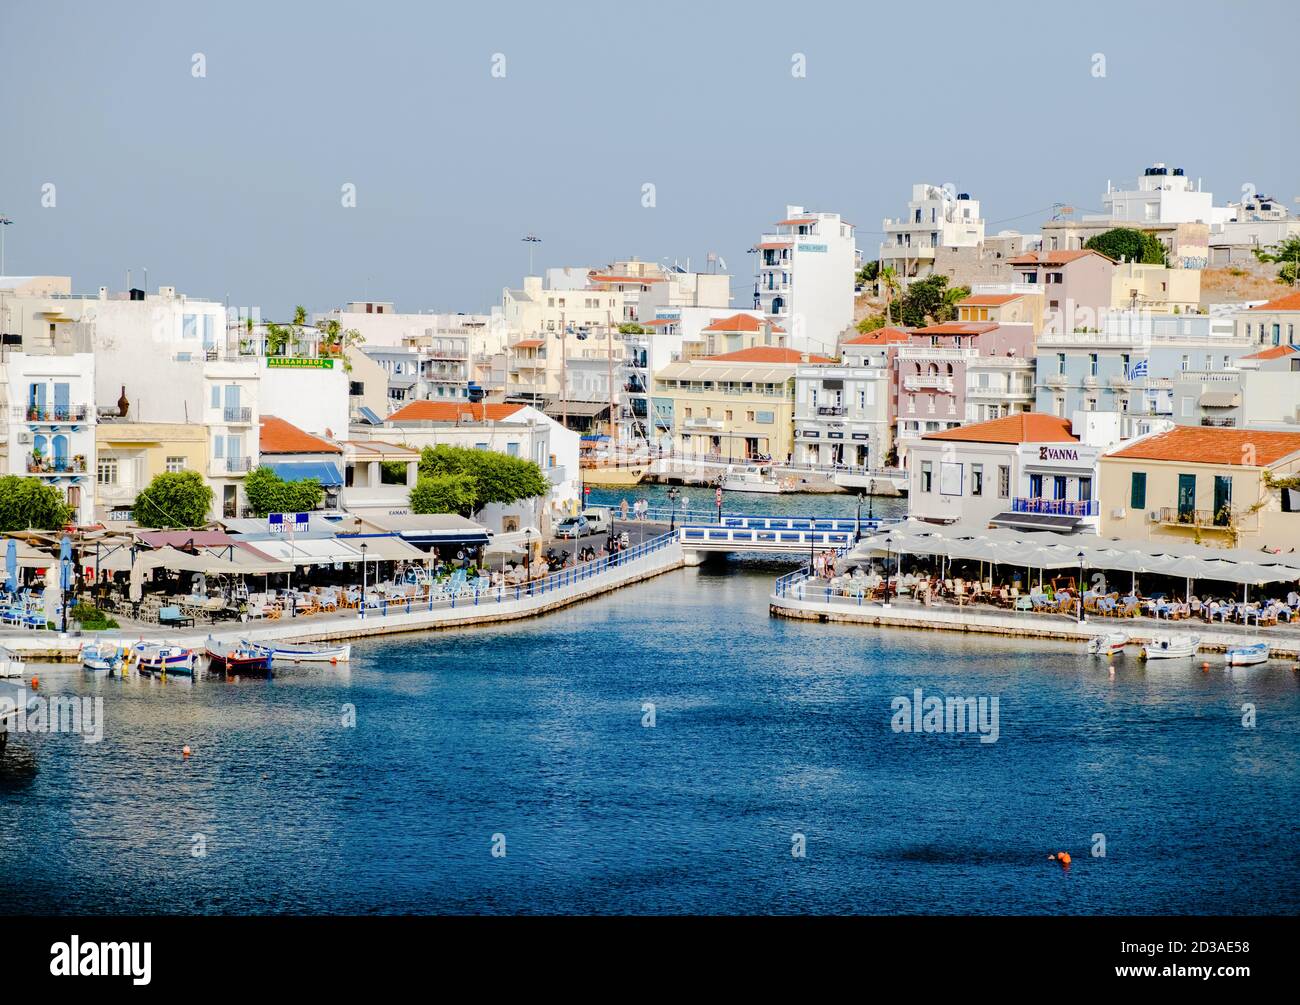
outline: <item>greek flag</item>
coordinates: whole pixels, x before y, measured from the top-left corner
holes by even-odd
[[[1126,378],[1131,381],[1141,377],[1147,377],[1149,369],[1149,361],[1146,359],[1141,359],[1130,364],[1127,371]]]

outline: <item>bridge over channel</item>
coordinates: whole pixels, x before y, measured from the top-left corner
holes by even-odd
[[[802,556],[818,550],[839,550],[851,547],[858,537],[898,522],[894,519],[860,517],[809,517],[731,514],[723,513],[720,518],[716,511],[673,511],[652,508],[647,515],[648,520],[669,525],[687,553],[728,552],[770,552]]]

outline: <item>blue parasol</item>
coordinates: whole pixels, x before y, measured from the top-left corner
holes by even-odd
[[[6,576],[6,588],[12,593],[17,591],[17,551],[15,539],[10,538],[7,545],[5,562]]]

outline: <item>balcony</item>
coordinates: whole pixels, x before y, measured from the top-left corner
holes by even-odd
[[[696,417],[698,418],[684,418],[682,425],[685,430],[696,430],[719,431],[723,430],[723,422],[721,419]]]
[[[1057,373],[1059,374],[1050,374],[1045,377],[1043,382],[1047,386],[1053,388],[1063,388],[1068,384],[1068,379],[1066,375]]]
[[[543,472],[548,481],[551,485],[557,485],[563,482],[567,479],[567,470],[565,466],[561,465],[556,465],[545,468]]]
[[[59,424],[86,422],[89,412],[89,407],[85,405],[70,405],[56,407],[16,406],[12,409],[13,419],[34,424],[54,425]]]
[[[212,462],[215,473],[236,474],[244,474],[252,470],[253,464],[252,458],[247,456],[214,458]]]
[[[86,458],[79,456],[70,457],[39,457],[31,456],[27,458],[26,469],[29,474],[44,475],[84,474],[87,469]]]
[[[952,376],[938,375],[927,375],[923,374],[906,376],[903,383],[904,389],[908,391],[927,391],[931,390],[946,393],[953,393],[954,383]]]
[[[1205,528],[1221,527],[1227,529],[1231,524],[1234,516],[1240,516],[1226,509],[1218,511],[1203,509],[1185,509],[1174,507],[1162,507],[1156,513],[1158,522],[1166,525]]]
[[[1081,517],[1097,516],[1099,512],[1098,500],[1076,500],[1023,497],[1015,497],[1012,502],[1012,512]]]
[[[1206,416],[1199,421],[1202,426],[1208,427],[1231,428],[1236,426],[1236,419],[1232,417],[1215,418]]]
[[[834,406],[818,406],[815,413],[819,416],[839,417],[847,414],[847,407],[840,405]]]
[[[230,406],[224,408],[222,413],[223,417],[223,421],[227,424],[251,424],[252,420],[252,411],[251,407]]]

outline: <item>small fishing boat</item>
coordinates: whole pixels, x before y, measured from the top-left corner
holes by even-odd
[[[112,674],[121,670],[126,656],[129,651],[120,641],[102,640],[86,645],[82,650],[82,663],[84,668],[91,671]]]
[[[721,486],[725,491],[764,494],[779,494],[790,490],[788,480],[778,480],[772,476],[771,468],[757,465],[749,466],[733,466],[728,468],[721,481]]]
[[[271,654],[266,649],[254,646],[242,641],[238,643],[222,643],[209,636],[205,646],[205,653],[209,661],[209,668],[213,671],[229,675],[252,676],[260,676],[267,675],[271,668]]]
[[[276,643],[272,644],[250,643],[245,640],[245,644],[256,650],[268,653],[274,662],[290,662],[294,663],[311,662],[335,663],[350,661],[351,643],[340,645],[321,645]]]
[[[1093,637],[1088,644],[1088,653],[1092,655],[1108,655],[1122,651],[1129,640],[1128,634],[1123,631],[1111,631]]]
[[[15,653],[0,645],[0,678],[15,678],[22,677],[25,671],[25,664]]]
[[[1225,655],[1225,663],[1229,666],[1244,666],[1260,664],[1266,662],[1269,658],[1269,645],[1264,642],[1258,642],[1239,645],[1229,648]]]
[[[1155,637],[1141,649],[1140,657],[1147,660],[1186,657],[1195,655],[1199,647],[1199,636],[1191,635],[1174,635]]]
[[[643,480],[648,470],[647,465],[622,466],[600,466],[581,469],[582,477],[585,484],[600,487],[629,487],[637,485]]]
[[[141,675],[167,674],[193,676],[194,650],[179,646],[143,642],[136,645],[132,651],[133,662]]]

